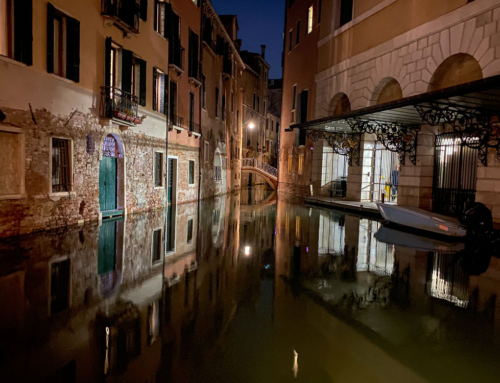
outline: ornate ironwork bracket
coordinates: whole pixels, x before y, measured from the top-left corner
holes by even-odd
[[[341,155],[348,156],[349,165],[352,166],[354,162],[358,167],[360,163],[360,149],[361,135],[356,133],[350,133],[330,132],[315,130],[306,130],[306,136],[312,140],[312,141],[325,140],[332,149],[334,153]]]
[[[348,119],[347,121],[353,131],[359,134],[366,133],[371,134],[375,134],[377,142],[379,142],[388,150],[397,153],[401,164],[404,165],[406,153],[408,153],[410,161],[416,166],[416,156],[418,132],[420,131],[420,126],[414,125],[409,125],[398,123],[390,123],[367,120]]]
[[[498,120],[498,116],[490,112],[479,110],[469,111],[453,106],[441,107],[437,105],[433,105],[425,107],[416,104],[415,108],[420,115],[424,123],[434,126],[444,123],[448,124],[460,138],[463,144],[473,149],[479,150],[479,158],[484,165],[487,166],[487,156],[488,148],[494,148],[497,152],[497,157],[500,161],[500,125]]]

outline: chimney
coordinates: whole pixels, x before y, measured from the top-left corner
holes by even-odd
[[[265,58],[266,45],[261,45],[261,55],[264,60]]]

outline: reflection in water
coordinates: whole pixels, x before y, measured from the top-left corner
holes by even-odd
[[[498,307],[500,261],[493,257],[481,275],[468,275],[472,260],[456,254],[421,250],[427,239],[418,238],[419,248],[390,243],[392,232],[382,241],[376,238],[381,222],[343,213],[288,203],[285,197],[257,189],[196,204],[174,205],[163,211],[128,216],[125,220],[111,221],[0,241],[0,375],[5,382],[91,382],[96,381],[129,382],[350,382],[497,381],[500,344]]]

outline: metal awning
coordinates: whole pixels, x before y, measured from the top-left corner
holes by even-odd
[[[433,109],[437,106],[441,108],[453,107],[475,113],[479,111],[486,111],[496,115],[500,110],[500,75],[484,79],[397,100],[356,110],[337,116],[331,116],[291,125],[287,132],[296,129],[308,129],[350,133],[354,132],[347,120],[352,119],[411,125],[419,125],[429,122],[423,121],[417,106],[426,110]]]
[[[340,115],[327,117],[292,125],[286,131],[297,129],[306,132],[307,136],[313,140],[326,139],[337,153],[354,157],[359,165],[359,136],[364,133],[375,133],[378,139],[387,149],[398,153],[401,161],[404,165],[405,154],[409,152],[411,161],[415,164],[418,131],[423,123],[435,126],[442,123],[449,123],[455,132],[461,135],[465,144],[479,150],[482,162],[486,165],[486,155],[488,147],[496,149],[500,159],[500,127],[498,127],[498,116],[500,112],[500,75],[397,100],[356,110]]]

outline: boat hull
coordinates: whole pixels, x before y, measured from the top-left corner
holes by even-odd
[[[392,223],[404,226],[434,233],[451,237],[465,237],[467,233],[466,228],[461,225],[458,220],[448,217],[443,216],[415,208],[409,208],[381,203],[377,203],[380,213],[384,219]]]

